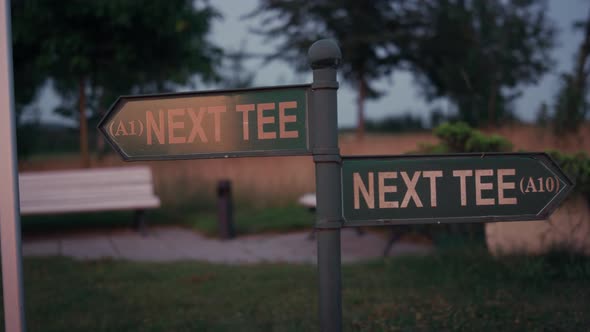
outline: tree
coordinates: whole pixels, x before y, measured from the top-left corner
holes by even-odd
[[[40,52],[40,46],[34,36],[33,27],[27,26],[26,22],[33,19],[34,13],[28,12],[23,12],[20,7],[25,6],[25,1],[17,1],[12,4],[14,17],[15,11],[24,15],[16,19],[12,19],[12,41],[13,71],[15,106],[15,121],[17,129],[18,153],[20,157],[25,156],[31,153],[38,140],[37,132],[39,123],[23,122],[23,115],[29,111],[39,111],[31,109],[31,102],[37,98],[42,87],[46,79],[47,74],[37,60]]]
[[[308,71],[307,50],[312,43],[323,38],[333,38],[338,42],[343,54],[342,67],[341,72],[345,80],[356,88],[358,96],[357,112],[358,116],[357,136],[362,137],[364,133],[364,103],[366,99],[379,97],[381,93],[374,87],[373,82],[389,73],[398,62],[394,34],[403,29],[401,25],[400,15],[392,1],[385,0],[363,1],[354,0],[330,1],[281,0],[262,0],[260,4],[249,16],[262,16],[261,27],[256,32],[266,36],[268,42],[279,40],[276,49],[267,59],[281,59],[295,65],[298,71]]]
[[[78,118],[80,123],[80,145],[84,167],[89,165],[87,129],[87,116],[95,117],[111,103],[117,95],[141,92],[171,91],[180,85],[194,84],[194,75],[198,74],[203,81],[214,80],[218,77],[215,67],[221,55],[221,50],[211,44],[206,38],[211,22],[218,14],[207,2],[184,0],[146,2],[136,1],[71,1],[48,0],[25,2],[13,1],[13,16],[15,35],[29,34],[33,45],[39,45],[34,62],[39,64],[53,81],[64,102],[59,109],[64,114]],[[74,104],[78,104],[78,112],[73,112]]]
[[[553,44],[555,29],[545,16],[546,5],[544,0],[519,0],[499,1],[477,0],[432,0],[410,1],[405,0],[347,1],[263,0],[252,15],[263,15],[260,32],[271,40],[280,40],[270,59],[280,58],[299,65],[298,69],[308,69],[304,61],[308,47],[315,40],[328,37],[336,39],[342,48],[344,78],[355,86],[358,92],[358,132],[362,137],[364,122],[364,102],[366,98],[376,98],[381,94],[372,86],[373,81],[391,73],[392,69],[401,68],[413,70],[428,100],[446,96],[454,103],[459,112],[459,118],[473,125],[494,125],[497,121],[510,115],[510,102],[518,96],[523,85],[536,82],[551,66],[549,52]]]
[[[569,130],[577,131],[581,123],[585,120],[590,103],[588,99],[588,77],[590,70],[588,67],[588,60],[590,56],[590,12],[588,18],[584,21],[575,23],[574,27],[583,31],[584,35],[575,59],[573,71],[570,73],[563,73],[561,78],[562,80],[562,85],[556,97],[554,119],[555,129],[559,134]]]
[[[246,41],[242,40],[239,49],[234,51],[226,51],[225,58],[228,63],[223,67],[228,69],[222,75],[222,87],[229,89],[248,88],[252,86],[255,78],[255,73],[246,69],[245,62],[250,57],[246,51]]]
[[[554,43],[555,28],[547,19],[545,15],[547,8],[544,0],[521,0],[499,1],[477,0],[424,0],[414,3],[406,3],[404,11],[408,17],[414,17],[423,24],[421,28],[415,30],[397,41],[403,53],[403,57],[417,76],[427,98],[447,97],[456,105],[461,119],[472,125],[495,125],[497,121],[510,115],[510,102],[520,94],[519,88],[526,84],[535,83],[550,67],[552,63],[549,53]]]

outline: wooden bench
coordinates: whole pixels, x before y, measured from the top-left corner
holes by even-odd
[[[58,171],[36,172],[24,172],[19,175],[20,207],[21,215],[50,214],[80,212],[89,212],[111,210],[135,210],[134,222],[136,227],[143,232],[145,225],[145,209],[160,207],[160,200],[154,193],[150,167],[140,166],[133,167],[105,168]]]

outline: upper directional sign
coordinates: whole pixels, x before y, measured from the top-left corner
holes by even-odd
[[[99,128],[125,160],[157,160],[272,155],[291,155],[310,154],[307,122],[309,85],[239,90],[215,91],[120,97],[99,124]]]
[[[527,154],[509,154],[467,154],[432,156],[360,157],[344,157],[342,168],[342,199],[344,220],[346,226],[397,224],[521,220],[545,219],[568,194],[573,187],[573,183],[545,153]]]

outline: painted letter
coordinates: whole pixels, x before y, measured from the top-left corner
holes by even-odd
[[[189,114],[192,121],[192,129],[187,142],[189,143],[193,143],[198,133],[200,140],[204,143],[209,142],[202,127],[202,122],[205,111],[206,111],[206,107],[200,107],[199,111],[197,116],[192,108],[188,108],[187,110]]]
[[[285,123],[290,123],[298,121],[296,115],[285,115],[285,109],[290,109],[297,108],[297,101],[291,101],[287,102],[279,102],[279,138],[299,138],[299,133],[297,130],[293,131],[287,131]]]
[[[360,209],[360,202],[359,191],[363,196],[365,202],[369,209],[374,209],[374,176],[373,172],[368,172],[368,179],[369,187],[368,191],[367,188],[363,182],[362,178],[358,172],[353,172],[353,187],[354,205],[354,209]]]
[[[437,205],[437,201],[436,182],[436,178],[441,177],[442,177],[443,173],[441,170],[437,170],[439,171],[425,171],[421,174],[424,176],[422,177],[429,178],[430,182],[430,197],[431,207],[436,207]]]
[[[482,198],[482,191],[489,190],[493,189],[493,183],[482,183],[480,179],[484,176],[493,176],[493,169],[487,169],[483,170],[475,170],[475,180],[476,202],[476,206],[485,205],[495,205],[495,198]]]
[[[118,126],[117,127],[117,131],[115,132],[115,136],[121,136],[119,135],[128,136],[127,130],[126,129],[122,121],[120,121]]]
[[[417,194],[415,187],[418,181],[422,171],[416,171],[410,180],[406,172],[400,172],[401,175],[404,182],[407,187],[407,191],[401,204],[401,208],[407,207],[410,199],[413,199],[417,207],[423,207],[422,203]]]
[[[180,116],[184,115],[185,111],[184,109],[169,109],[167,113],[168,123],[168,144],[179,144],[187,142],[185,137],[180,137],[174,136],[174,129],[180,129],[184,128],[184,122],[181,121],[177,122],[173,121],[175,116]]]
[[[379,188],[379,208],[399,208],[399,201],[385,201],[385,193],[393,193],[397,192],[397,186],[393,185],[394,186],[385,186],[385,179],[393,179],[397,178],[397,172],[378,172]]]
[[[530,176],[528,181],[527,186],[525,190],[525,193],[532,192],[537,192],[537,189],[532,178]]]
[[[258,139],[276,139],[276,132],[264,132],[264,124],[270,124],[274,123],[274,116],[264,116],[264,110],[274,110],[275,106],[274,103],[263,103],[261,104],[257,104],[257,119],[258,135]]]
[[[498,169],[497,174],[498,172],[498,204],[503,205],[513,205],[517,204],[517,198],[513,197],[514,198],[508,198],[504,196],[504,190],[509,189],[516,189],[515,182],[504,182],[503,177],[509,175],[515,175],[515,169]]]
[[[220,120],[221,115],[220,113],[226,112],[226,106],[209,106],[208,108],[207,106],[208,113],[213,113],[214,115],[214,131],[215,141],[220,143],[221,137],[220,129],[221,125],[221,118]]]
[[[461,206],[466,206],[467,202],[466,183],[466,178],[472,176],[474,171],[470,170],[457,170],[453,171],[453,177],[459,177],[460,179],[460,188],[461,202]]]
[[[161,109],[158,113],[158,124],[155,120],[152,111],[146,111],[146,118],[147,144],[152,146],[152,129],[156,137],[159,144],[165,144],[165,132],[164,119],[164,115]]]
[[[249,140],[249,112],[254,110],[256,105],[252,104],[242,104],[236,106],[236,111],[241,112],[242,112],[243,135],[243,139],[247,141]]]

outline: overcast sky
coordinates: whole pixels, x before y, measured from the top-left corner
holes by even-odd
[[[517,116],[526,121],[534,121],[539,106],[543,101],[550,105],[559,86],[558,74],[564,71],[571,71],[573,57],[582,38],[582,32],[572,32],[572,22],[585,18],[590,8],[590,0],[549,0],[549,16],[555,23],[559,30],[556,47],[553,52],[556,65],[550,73],[546,74],[538,85],[525,88],[524,93],[516,102]],[[272,46],[265,44],[260,36],[250,33],[250,29],[260,23],[259,19],[242,19],[244,15],[251,12],[256,8],[257,0],[212,0],[212,5],[220,11],[224,18],[214,22],[211,41],[229,51],[237,51],[244,40],[247,52],[259,53],[272,52]],[[367,102],[365,111],[368,119],[378,119],[389,115],[402,114],[411,111],[428,119],[430,111],[435,105],[425,103],[414,83],[411,75],[407,72],[395,71],[392,76],[379,82],[377,87],[386,93],[381,99]],[[256,72],[255,86],[267,86],[302,83],[309,83],[311,79],[311,72],[307,74],[297,74],[284,62],[263,63],[257,60],[247,61],[248,69]],[[356,124],[356,95],[349,85],[342,82],[338,95],[340,127],[350,127]],[[39,103],[42,113],[42,119],[46,121],[59,121],[57,116],[48,111],[58,101],[50,91],[44,91]],[[444,101],[440,101],[435,104],[444,110],[448,107]]]

